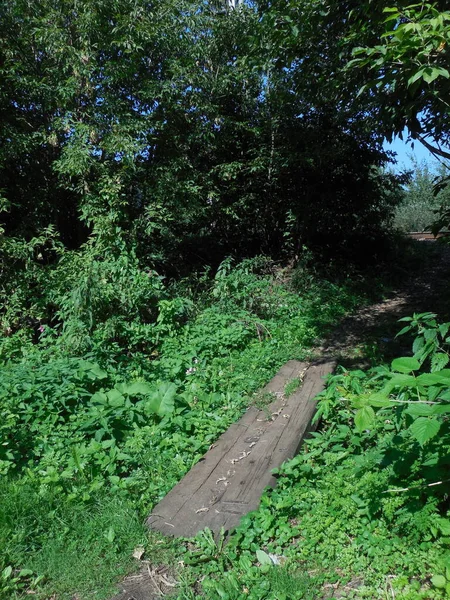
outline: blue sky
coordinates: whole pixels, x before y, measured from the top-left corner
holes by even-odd
[[[413,168],[413,163],[414,159],[420,163],[425,159],[430,166],[435,166],[436,161],[428,150],[419,142],[415,142],[413,149],[410,143],[406,143],[406,134],[403,141],[398,138],[394,139],[392,145],[385,141],[384,148],[387,150],[391,150],[397,153],[397,164],[393,166],[395,171],[399,171]]]

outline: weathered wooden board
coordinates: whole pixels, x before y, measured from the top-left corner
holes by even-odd
[[[276,398],[264,411],[251,407],[238,422],[232,425],[206,454],[154,509],[147,522],[150,527],[166,535],[181,537],[191,537],[206,526],[216,532],[222,527],[229,530],[237,525],[242,516],[257,508],[264,489],[277,483],[271,472],[285,461],[294,457],[305,435],[311,428],[311,421],[315,411],[315,403],[311,400],[324,388],[324,377],[335,369],[335,361],[325,360],[309,366],[297,361],[289,361],[261,392],[275,394]],[[283,394],[286,384],[296,377],[303,377],[303,385],[288,398]]]
[[[440,232],[435,235],[430,232],[410,232],[407,234],[410,238],[422,241],[422,240],[433,241],[442,237],[446,237],[450,236],[450,232],[446,231],[446,232],[441,231],[443,232]]]

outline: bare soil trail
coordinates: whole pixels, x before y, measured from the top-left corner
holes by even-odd
[[[441,321],[450,319],[450,247],[430,240],[424,240],[415,242],[421,246],[426,257],[424,264],[412,271],[406,280],[389,294],[387,299],[361,308],[342,320],[330,336],[313,350],[319,356],[329,356],[348,367],[368,365],[368,351],[387,358],[411,351],[406,339],[394,337],[401,327],[398,321],[402,317],[422,312],[435,312]]]
[[[450,247],[430,240],[423,240],[415,243],[420,244],[426,257],[423,264],[410,274],[408,278],[384,300],[371,305],[362,307],[351,315],[343,319],[333,332],[321,344],[312,350],[311,355],[313,359],[334,360],[348,368],[369,366],[371,353],[378,351],[380,357],[393,357],[409,352],[408,340],[394,337],[399,328],[398,318],[422,312],[435,312],[440,320],[450,320]],[[143,556],[140,572],[125,579],[119,586],[121,592],[111,600],[153,600],[173,594],[176,583],[168,566],[153,566],[150,557]]]

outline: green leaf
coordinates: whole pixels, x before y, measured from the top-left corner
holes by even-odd
[[[375,423],[375,412],[371,406],[365,406],[357,411],[354,418],[355,424],[357,429],[360,433],[367,429],[371,429]]]
[[[114,407],[119,407],[124,405],[125,403],[125,399],[124,397],[117,389],[113,388],[106,393],[108,400],[109,404]]]
[[[352,56],[358,56],[356,55],[366,54],[367,48],[358,46],[352,49]]]
[[[441,390],[440,386],[436,385],[434,386],[429,386],[427,392],[427,400],[431,402],[435,402],[438,397]]]
[[[410,326],[405,326],[397,333],[395,337],[397,337],[405,334],[409,332],[413,328]]]
[[[88,371],[92,374],[96,377],[96,378],[101,380],[107,378],[108,376],[107,372],[103,370],[97,365],[96,365]]]
[[[13,571],[12,566],[8,565],[2,572],[2,578],[4,579],[8,579],[11,577],[12,571]]]
[[[407,84],[409,86],[410,86],[420,79],[423,78],[424,78],[424,73],[425,69],[423,68],[421,68],[413,75],[408,79]]]
[[[135,382],[128,385],[124,386],[123,393],[134,396],[135,395],[147,395],[151,393],[154,389],[149,383],[145,382]]]
[[[215,592],[219,595],[221,599],[226,600],[228,599],[228,595],[225,590],[220,584],[216,583],[215,582],[214,589],[213,587],[214,591]]]
[[[107,449],[115,445],[115,441],[114,439],[110,439],[108,440],[104,440],[101,444],[103,449]]]
[[[399,16],[398,14],[393,14],[389,16],[383,21],[384,24],[395,20],[398,20]]]
[[[271,559],[267,553],[261,550],[257,550],[256,553],[257,558],[258,562],[262,565],[271,565],[273,564]]]
[[[18,573],[18,577],[28,577],[31,575],[33,575],[33,571],[29,569],[23,569]]]
[[[106,394],[102,392],[96,392],[96,393],[92,395],[91,400],[92,403],[101,404],[106,404],[108,400],[108,398]]]
[[[435,329],[426,329],[423,334],[425,338],[426,341],[435,341],[437,337],[437,330]]]
[[[382,394],[387,395],[396,387],[412,387],[417,385],[417,379],[410,375],[406,375],[394,374],[389,382],[387,382],[381,391]]]
[[[174,409],[174,401],[177,389],[174,383],[169,383],[165,382],[165,383],[160,384],[159,388],[148,395],[148,400],[145,405],[147,410],[161,417],[172,413]]]
[[[450,519],[440,518],[438,520],[438,526],[440,530],[443,535],[448,536],[450,535]]]
[[[414,357],[422,364],[426,358],[434,353],[436,347],[435,342],[436,341],[428,341],[422,345],[420,349],[414,354]]]
[[[115,539],[116,535],[114,528],[111,526],[105,536],[107,540],[111,543],[113,543]]]
[[[432,357],[431,362],[431,372],[437,372],[442,370],[448,363],[450,359],[448,355],[445,353],[437,353]]]
[[[104,379],[108,376],[107,372],[101,369],[97,363],[89,362],[91,361],[80,360],[79,365],[80,363],[80,369],[92,375],[98,379]]]
[[[442,76],[446,78],[450,78],[450,74],[448,70],[442,67],[427,67],[423,75],[423,79],[428,83],[432,83],[434,81],[439,77]]]
[[[431,581],[434,587],[441,589],[445,588],[445,587],[447,583],[445,577],[442,575],[436,575],[431,578]]]
[[[447,373],[449,369],[444,369],[440,371],[435,373],[424,373],[418,376],[416,379],[417,384],[425,386],[442,385],[450,387],[450,377]]]
[[[411,357],[399,357],[401,358],[394,359],[391,364],[391,369],[394,371],[407,374],[420,369],[420,365],[419,361],[415,358]]]
[[[435,437],[439,431],[441,426],[440,422],[435,419],[431,419],[424,417],[418,417],[409,428],[413,436],[422,446],[428,441]]]
[[[90,361],[84,360],[80,360],[79,362],[79,366],[81,370],[87,371],[90,370],[96,366],[96,363],[94,363]]]
[[[436,414],[436,409],[435,405],[424,404],[420,403],[411,403],[405,411],[405,413],[415,417],[425,416],[423,417],[431,416]]]
[[[415,356],[418,360],[418,357],[416,355],[424,346],[425,345],[425,341],[424,337],[420,336],[419,336],[414,339],[412,350]]]
[[[439,332],[442,338],[444,338],[447,334],[450,328],[450,323],[443,323],[439,325]]]
[[[392,402],[386,396],[381,393],[375,393],[370,396],[367,400],[367,402],[370,406],[380,408],[384,408],[392,405]]]

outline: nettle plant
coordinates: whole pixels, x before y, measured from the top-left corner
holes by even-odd
[[[450,342],[449,332],[450,323],[438,324],[433,313],[423,313],[400,319],[408,324],[397,334],[417,333],[413,343],[413,356],[398,358],[392,361],[387,381],[379,393],[369,396],[368,402],[359,408],[355,416],[355,423],[359,430],[369,428],[376,416],[373,408],[397,408],[401,405],[405,406],[405,424],[412,437],[422,446],[437,436],[440,431],[442,435],[448,434],[448,415],[450,411],[450,369],[445,369],[450,359],[448,351]]]
[[[329,385],[322,395],[316,420],[322,415],[327,420],[333,411],[338,410],[341,415],[346,412],[349,421],[353,422],[356,433],[368,439],[376,437],[382,430],[391,432],[388,445],[384,450],[384,457],[380,459],[380,464],[393,463],[385,457],[396,455],[397,466],[396,475],[401,479],[414,478],[414,485],[421,486],[447,488],[444,484],[450,480],[444,476],[448,472],[450,441],[449,417],[450,413],[450,368],[446,368],[450,360],[450,323],[438,323],[434,313],[422,313],[400,319],[407,325],[396,335],[415,334],[412,350],[414,355],[396,358],[389,366],[376,367],[367,374],[360,371],[343,371],[330,379]]]
[[[0,395],[0,474],[39,476],[41,483],[73,487],[77,481],[100,486],[106,477],[113,486],[119,483],[119,476],[126,479],[121,482],[125,487],[132,481],[125,481],[136,467],[138,459],[127,452],[135,431],[145,426],[160,427],[177,408],[186,405],[177,393],[177,386],[171,382],[120,381],[115,370],[104,371],[97,363],[82,359],[71,358],[54,360],[40,365],[32,362],[8,365],[1,370]]]

